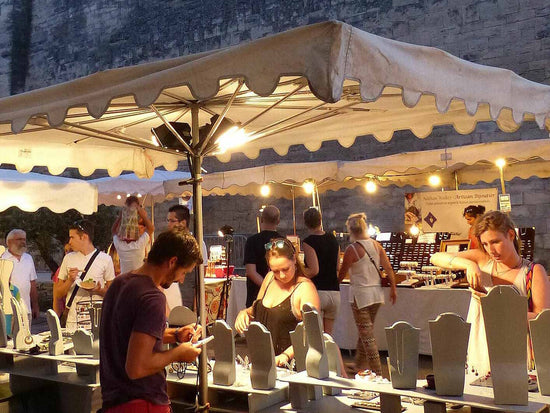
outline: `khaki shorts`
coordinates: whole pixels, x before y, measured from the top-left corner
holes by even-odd
[[[318,293],[320,300],[321,306],[321,310],[323,314],[323,318],[334,320],[337,316],[340,304],[340,291],[326,291],[320,290]]]

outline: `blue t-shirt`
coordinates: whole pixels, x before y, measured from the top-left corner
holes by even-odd
[[[166,387],[165,371],[163,371],[132,381],[128,376],[125,369],[128,344],[132,331],[140,332],[153,336],[156,340],[154,351],[162,352],[162,341],[166,323],[166,297],[155,285],[152,279],[148,276],[129,273],[116,277],[104,297],[100,330],[100,376],[103,404],[103,410],[136,399],[143,399],[157,405],[169,405],[169,400]]]

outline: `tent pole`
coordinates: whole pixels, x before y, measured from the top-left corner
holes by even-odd
[[[202,155],[199,153],[192,153],[193,183],[194,224],[195,236],[200,247],[202,256],[205,257],[206,251],[202,251],[203,239],[202,193],[202,181],[201,177]],[[199,357],[199,408],[207,406],[208,390],[207,365],[208,361],[205,347]],[[205,290],[204,281],[204,264],[198,267],[198,289],[199,317],[203,330],[202,332],[203,338],[206,334]],[[192,124],[192,137],[193,147],[198,147],[199,141],[199,107],[196,103],[191,106]]]
[[[294,186],[291,186],[292,200],[293,218],[293,233],[295,237],[296,235],[296,216],[295,199],[295,195]]]
[[[155,224],[155,216],[154,199],[152,195],[150,196],[151,202],[151,220],[154,227]],[[155,235],[154,230],[151,236],[151,245],[153,244],[155,239]]]

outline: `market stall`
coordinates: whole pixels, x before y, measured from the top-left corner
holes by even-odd
[[[411,45],[375,36],[339,22],[323,22],[225,49],[103,72],[62,84],[0,100],[0,132],[5,136],[0,161],[14,163],[22,171],[36,165],[47,165],[51,173],[59,173],[67,166],[78,167],[84,176],[99,168],[108,169],[113,176],[124,170],[133,170],[139,175],[150,176],[157,165],[173,171],[186,153],[193,181],[196,237],[202,241],[202,159],[209,154],[229,162],[232,153],[241,152],[253,159],[262,149],[272,148],[280,155],[285,155],[291,145],[301,144],[311,151],[317,150],[323,141],[334,140],[347,147],[359,136],[371,134],[381,142],[391,139],[394,131],[408,129],[421,138],[429,135],[435,125],[451,125],[461,134],[471,133],[479,122],[494,122],[505,132],[515,131],[524,121],[537,123],[541,129],[550,129],[550,87],[525,80],[509,71],[470,63],[433,48]],[[201,405],[205,405],[207,394],[206,352],[201,353]],[[165,131],[152,137],[151,130],[162,126]],[[205,294],[201,277],[200,294]],[[27,150],[25,157],[20,157],[21,150]],[[199,314],[205,318],[204,305]]]

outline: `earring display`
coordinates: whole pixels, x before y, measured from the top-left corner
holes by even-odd
[[[236,366],[235,359],[236,357],[235,344],[233,336],[233,331],[229,325],[223,320],[216,320],[213,327],[213,334],[215,338],[213,346],[214,346],[215,358],[216,362],[213,369],[213,381],[215,384],[231,386],[236,381]]]
[[[276,383],[276,367],[274,351],[272,342],[271,333],[261,324],[257,322],[252,322],[245,333],[251,362],[250,377],[252,388],[265,390],[274,388]]]

